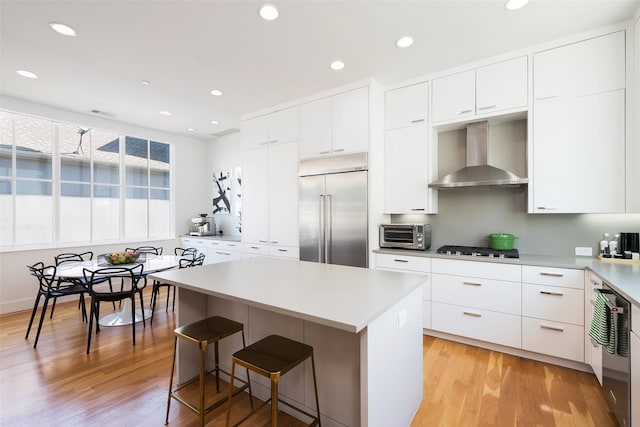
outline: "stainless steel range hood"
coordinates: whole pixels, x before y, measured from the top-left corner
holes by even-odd
[[[528,183],[528,178],[521,177],[512,172],[492,166],[487,163],[488,155],[488,121],[467,124],[466,149],[466,167],[445,176],[429,184],[428,187],[437,189],[458,188],[484,186],[520,186]]]

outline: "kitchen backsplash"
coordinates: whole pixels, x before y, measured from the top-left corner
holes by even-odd
[[[576,246],[593,248],[594,255],[598,254],[598,243],[605,231],[612,235],[621,232],[640,232],[640,214],[526,214],[526,188],[476,188],[468,190],[459,190],[439,191],[439,213],[435,215],[391,215],[391,222],[409,222],[428,223],[432,225],[432,250],[446,244],[478,246],[487,246],[487,236],[492,233],[511,233],[518,237],[514,246],[523,254],[572,256]]]

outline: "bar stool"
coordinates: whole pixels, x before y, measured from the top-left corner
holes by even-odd
[[[271,385],[271,397],[257,408],[253,410],[234,426],[237,426],[245,421],[271,401],[271,418],[273,427],[277,426],[278,402],[283,404],[313,419],[309,426],[320,426],[320,416],[315,368],[313,353],[313,347],[278,335],[270,335],[233,354],[232,358],[231,375],[230,381],[233,381],[236,364],[270,379]],[[317,414],[311,414],[278,398],[278,386],[280,377],[307,359],[311,358]],[[231,391],[228,398],[227,417],[227,427],[230,421],[231,403]]]
[[[243,349],[245,345],[243,324],[220,316],[215,316],[174,329],[174,350],[165,424],[168,422],[171,398],[175,399],[199,415],[200,426],[204,426],[204,418],[205,414],[224,403],[226,399],[220,399],[205,409],[204,404],[205,399],[204,386],[206,351],[209,344],[214,343],[215,353],[215,367],[206,373],[215,373],[216,381],[216,392],[220,393],[219,382],[219,373],[222,372],[230,375],[219,367],[219,351],[218,344],[219,340],[239,332],[242,332]],[[198,346],[200,350],[200,359],[199,374],[172,390],[178,338]],[[178,394],[179,390],[199,380],[199,398],[198,407],[189,402]],[[232,374],[229,383],[229,396],[232,397],[249,387],[251,408],[254,409],[248,370],[247,371],[247,381],[236,379],[243,385],[234,391]]]

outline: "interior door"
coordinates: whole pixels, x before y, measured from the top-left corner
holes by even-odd
[[[324,262],[324,247],[323,245],[324,237],[322,230],[324,216],[322,212],[324,207],[325,178],[322,174],[317,176],[308,176],[299,178],[299,226],[300,260],[316,262]]]
[[[326,176],[326,206],[327,242],[328,246],[327,253],[327,263],[333,264],[364,267],[368,267],[367,244],[368,240],[367,195],[367,171],[340,173]]]

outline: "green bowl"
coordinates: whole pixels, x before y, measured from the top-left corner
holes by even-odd
[[[114,252],[105,254],[105,259],[109,264],[114,265],[130,264],[135,263],[138,259],[141,253],[135,252]]]
[[[489,248],[497,250],[511,250],[514,246],[514,242],[517,237],[512,234],[499,233],[489,234]]]

